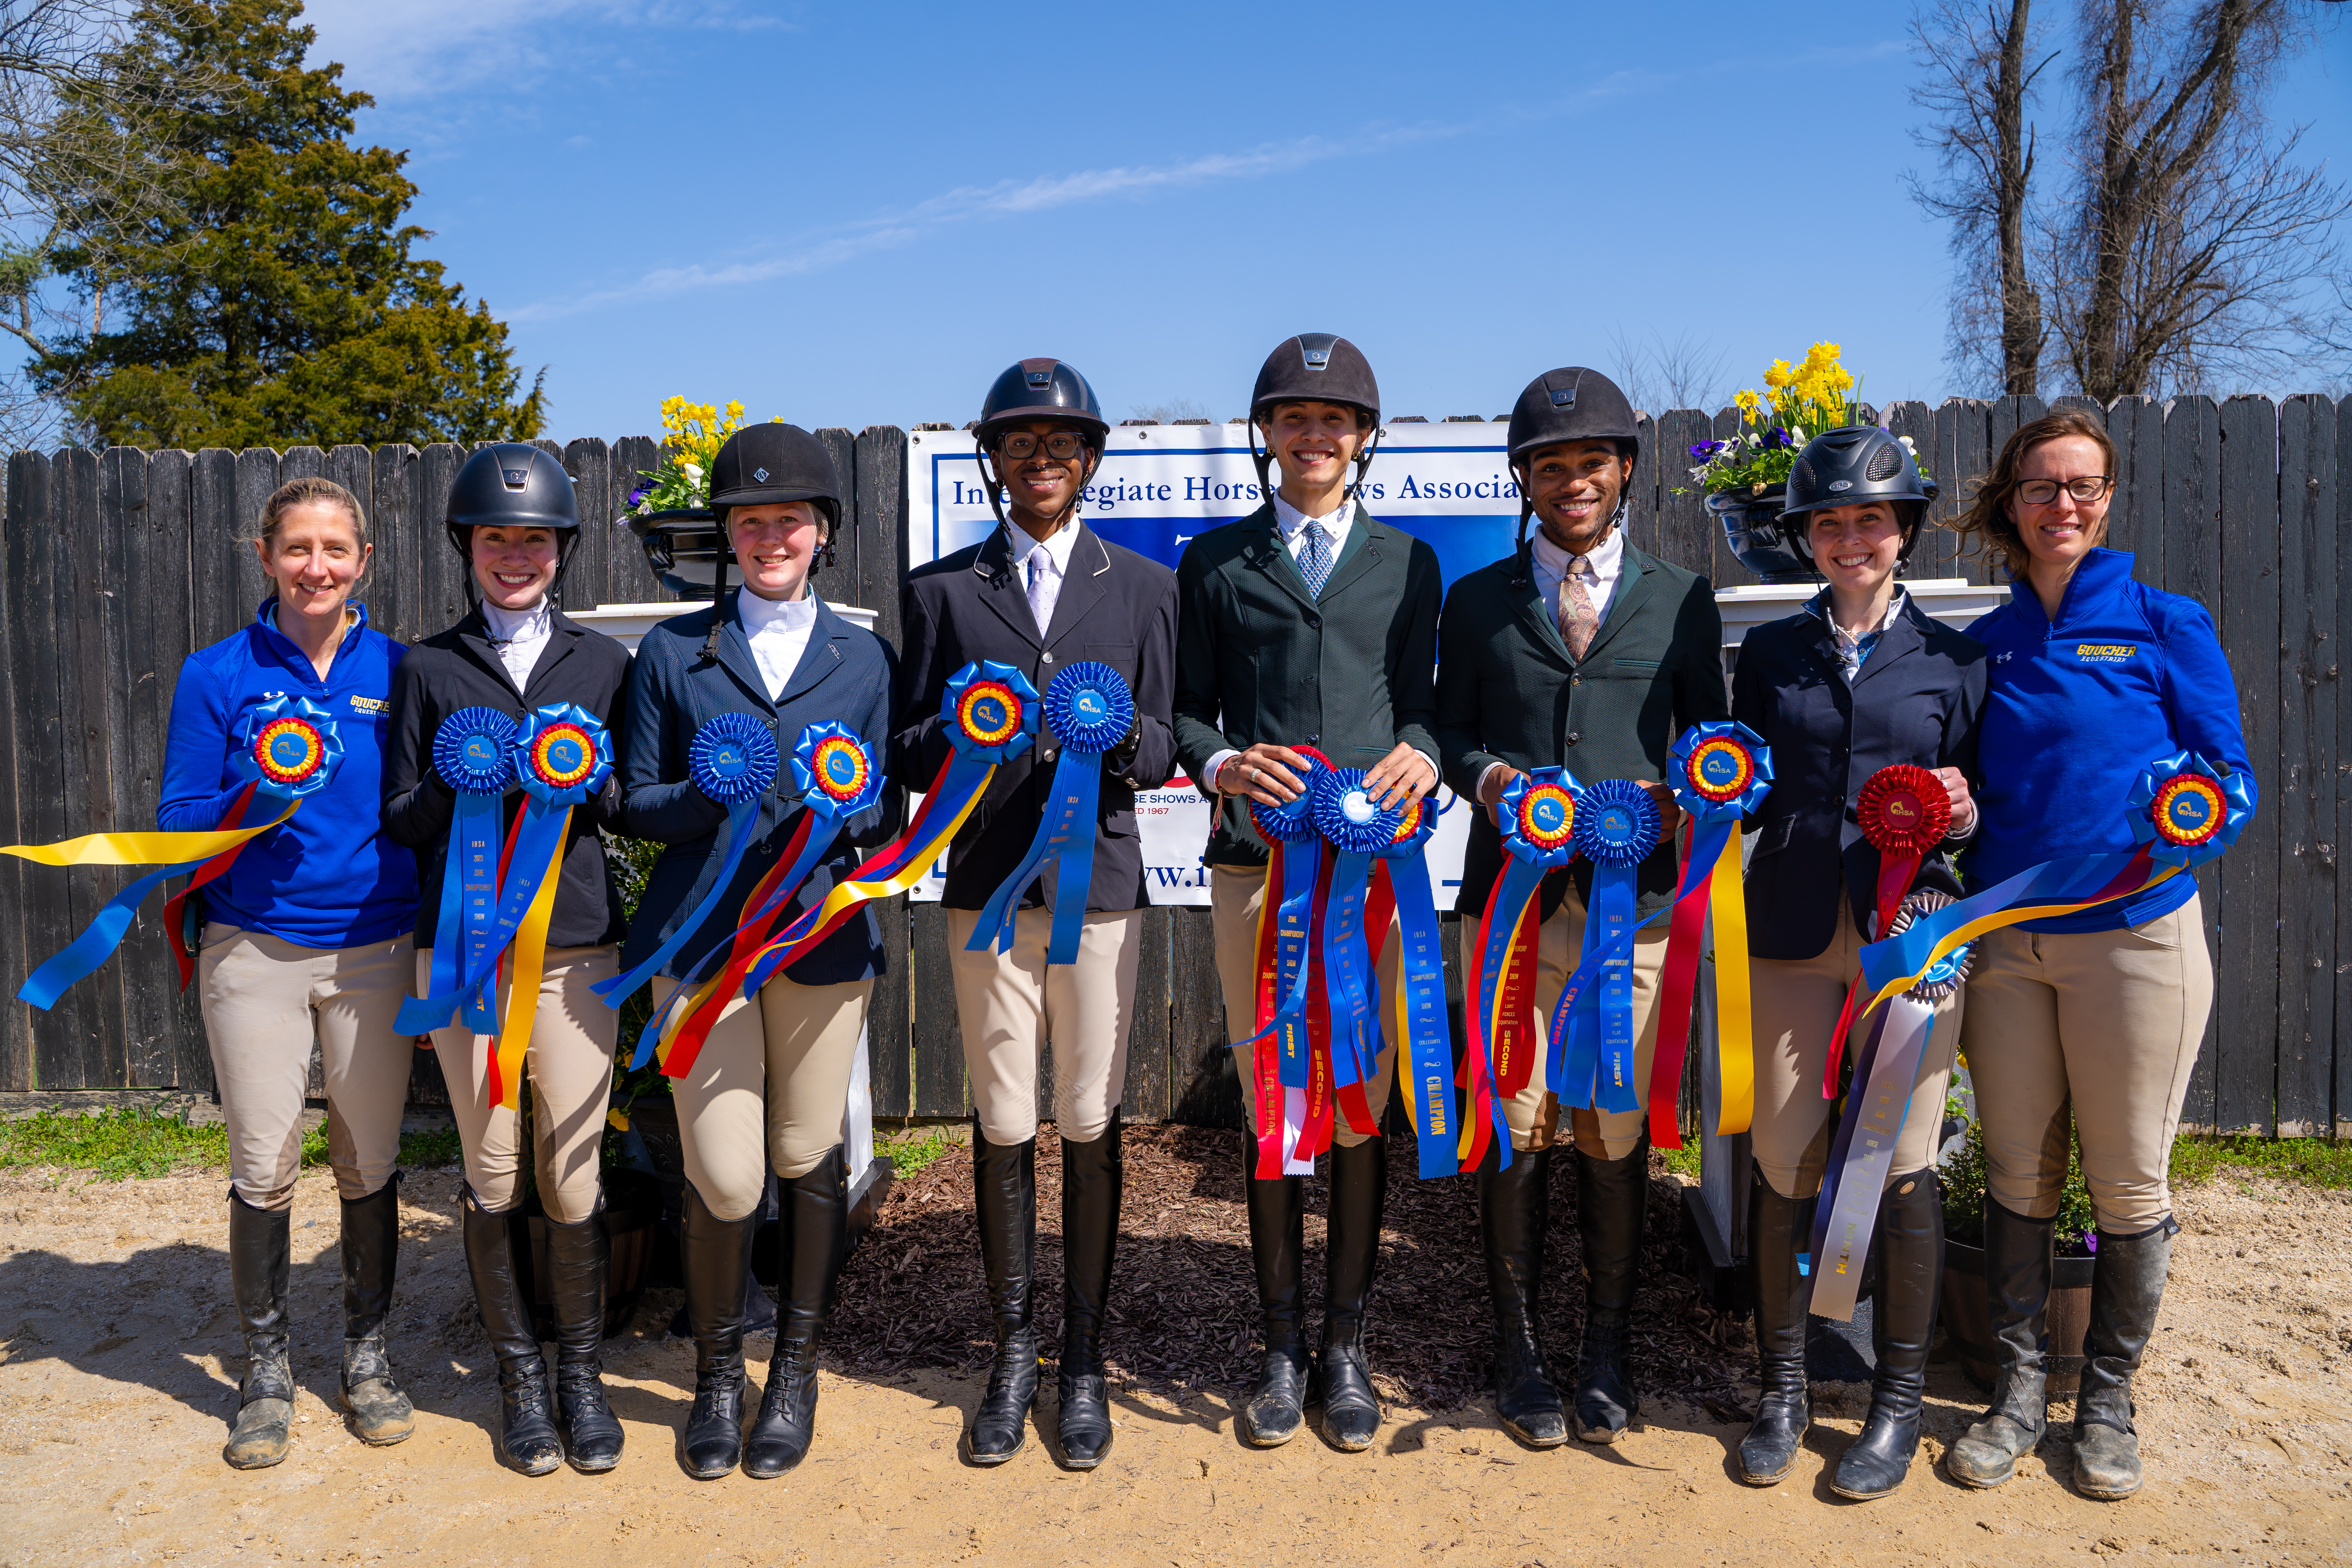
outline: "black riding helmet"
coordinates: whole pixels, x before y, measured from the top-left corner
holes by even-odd
[[[1349,341],[1328,332],[1300,333],[1278,345],[1263,363],[1252,391],[1248,439],[1262,494],[1270,500],[1275,488],[1270,481],[1271,447],[1260,451],[1256,435],[1270,409],[1283,403],[1322,402],[1355,407],[1362,412],[1372,433],[1355,458],[1356,478],[1349,493],[1360,490],[1379,444],[1381,401],[1376,379],[1365,355]]]
[[[1009,526],[999,495],[1003,486],[991,464],[991,450],[997,437],[1012,426],[1039,419],[1075,426],[1086,436],[1090,456],[1077,489],[1082,492],[1100,463],[1109,428],[1091,385],[1074,366],[1052,357],[1024,358],[1001,374],[989,389],[974,432],[990,504],[1001,525]]]
[[[1811,566],[1809,513],[1872,500],[1891,502],[1905,535],[1899,559],[1907,560],[1916,542],[1929,505],[1939,492],[1936,482],[1920,475],[1912,451],[1886,430],[1875,426],[1856,426],[1830,430],[1811,438],[1797,457],[1785,488],[1781,516],[1783,539]]]
[[[1628,461],[1637,460],[1640,442],[1634,411],[1623,392],[1605,374],[1587,367],[1570,366],[1551,370],[1536,378],[1522,392],[1513,408],[1507,432],[1507,453],[1521,494],[1518,542],[1524,546],[1527,523],[1533,512],[1524,460],[1538,449],[1560,443],[1612,440]],[[1612,527],[1622,521],[1629,498],[1621,493],[1618,511],[1612,519]]]
[[[451,543],[467,564],[468,593],[472,593],[470,530],[478,526],[543,527],[556,531],[560,552],[556,586],[580,538],[581,521],[572,479],[557,459],[541,448],[518,442],[488,446],[467,458],[454,480],[445,508],[445,528]]]

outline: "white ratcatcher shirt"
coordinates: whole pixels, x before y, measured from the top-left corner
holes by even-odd
[[[545,595],[536,605],[520,611],[509,611],[485,599],[480,606],[493,646],[518,692],[527,692],[530,677],[552,636],[552,609]]]
[[[813,633],[818,601],[813,591],[804,585],[800,598],[787,601],[770,600],[746,589],[739,594],[738,610],[752,655],[772,702],[779,699],[805,653]]]

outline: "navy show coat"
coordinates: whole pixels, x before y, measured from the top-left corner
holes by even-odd
[[[718,606],[706,606],[661,623],[641,639],[631,671],[622,776],[622,831],[667,846],[651,874],[630,928],[623,966],[634,965],[660,944],[706,896],[726,852],[729,812],[689,781],[687,756],[701,726],[723,713],[745,713],[772,727],[783,764],[753,824],[754,841],[713,913],[670,961],[671,975],[689,973],[708,951],[730,938],[752,887],[771,869],[798,827],[804,810],[793,787],[789,759],[803,730],[813,721],[835,721],[859,734],[881,766],[888,742],[895,659],[887,644],[820,603],[807,647],[779,698],[771,702],[740,618],[740,588]],[[779,931],[823,899],[869,851],[895,833],[900,818],[900,781],[893,777],[876,808],[851,817],[773,928]],[[873,978],[885,971],[879,929],[869,906],[859,909],[812,952],[782,973],[795,984],[818,986]],[[702,657],[714,615],[724,615],[715,661]]]
[[[1988,674],[1982,644],[1927,616],[1908,595],[1848,687],[1837,660],[1823,591],[1804,611],[1750,630],[1741,645],[1733,683],[1732,717],[1759,734],[1769,747],[1775,779],[1750,827],[1757,838],[1746,876],[1750,952],[1759,958],[1797,962],[1820,956],[1834,937],[1837,892],[1843,878],[1856,931],[1870,935],[1880,859],[1854,820],[1854,801],[1874,772],[1895,763],[1958,768],[1977,787],[1979,739]],[[1958,896],[1960,885],[1943,856],[1930,856],[1917,882]]]

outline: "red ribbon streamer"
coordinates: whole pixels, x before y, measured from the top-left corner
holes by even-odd
[[[195,963],[184,940],[184,907],[188,895],[225,873],[247,846],[240,844],[202,863],[184,888],[166,901],[163,913],[163,928],[180,973],[180,990],[184,993],[194,978]],[[248,783],[232,801],[217,826],[217,830],[232,830],[241,826],[243,816],[257,791],[258,781]]]
[[[1682,1148],[1677,1110],[1700,949],[1709,901],[1713,868],[1709,868],[1678,900],[1670,917],[1669,940],[1660,980],[1653,1066],[1648,1092],[1651,1142],[1654,1148]],[[1696,819],[1687,819],[1681,838],[1677,885],[1688,884],[1690,851],[1696,826]]]

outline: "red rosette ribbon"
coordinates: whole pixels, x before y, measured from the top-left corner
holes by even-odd
[[[1856,800],[1856,820],[1865,838],[1881,856],[1874,925],[1865,940],[1875,940],[1891,933],[1897,910],[1910,891],[1923,859],[1943,842],[1952,826],[1949,795],[1941,779],[1931,770],[1913,764],[1895,764],[1877,770],[1864,784]],[[1858,972],[1835,1026],[1824,1066],[1823,1098],[1834,1100],[1844,1043],[1853,1023],[1862,978]]]

